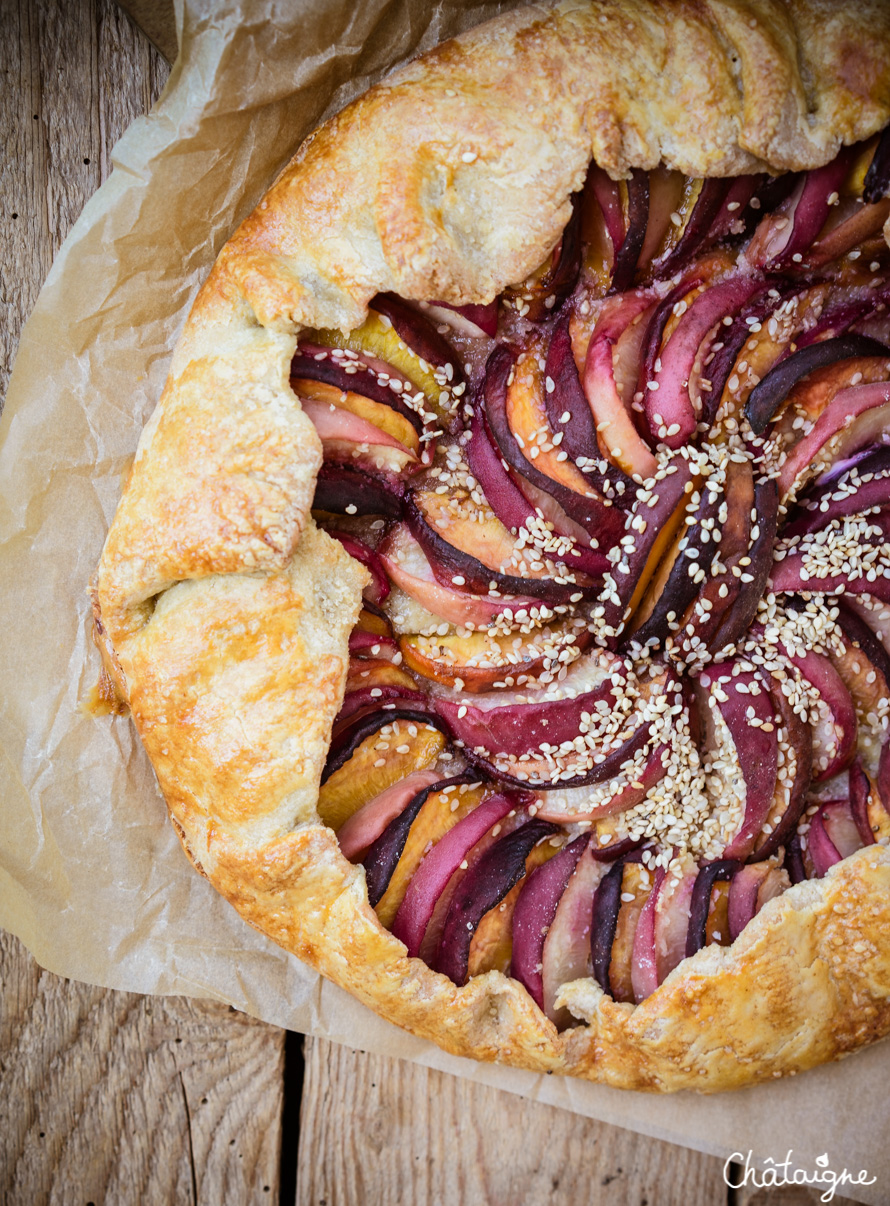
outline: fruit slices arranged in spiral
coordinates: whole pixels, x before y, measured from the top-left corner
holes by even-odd
[[[807,174],[696,181],[662,169],[614,182],[593,165],[560,240],[541,268],[489,304],[459,307],[379,295],[359,330],[305,332],[292,365],[292,384],[322,438],[325,460],[315,497],[316,517],[371,573],[319,798],[319,816],[337,832],[343,855],[365,868],[370,904],[410,953],[457,982],[494,969],[516,977],[555,1024],[572,1024],[559,995],[567,982],[592,975],[616,1000],[640,1002],[703,944],[730,944],[768,901],[866,845],[890,841],[890,261],[882,229],[890,216],[890,135],[886,132]]]

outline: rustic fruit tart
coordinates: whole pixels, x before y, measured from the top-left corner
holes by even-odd
[[[702,15],[658,4],[608,4],[515,13],[435,52],[318,133],[222,254],[178,347],[167,392],[147,430],[100,568],[95,615],[107,670],[140,727],[188,854],[250,920],[395,1020],[460,1052],[644,1088],[725,1087],[798,1070],[853,1049],[890,1028],[890,1021],[890,618],[890,147],[888,66],[864,68],[890,36],[886,14],[870,28],[859,6],[837,6],[830,37],[811,28],[818,4],[713,5]],[[670,136],[656,130],[644,148],[628,124],[617,152],[590,107],[607,84],[603,55],[640,37],[634,62],[651,92],[653,43],[688,91]],[[810,104],[833,112],[819,142],[811,113],[787,114],[761,150],[749,108],[798,70],[795,53],[820,66]],[[422,127],[381,163],[357,133],[369,114],[389,132],[410,101]],[[535,107],[549,98],[558,120],[523,129],[518,93],[484,94],[522,64]],[[688,38],[705,45],[710,108],[696,117]],[[838,82],[831,47],[839,36],[857,55],[857,84]],[[747,135],[726,143],[722,123],[733,100]],[[634,106],[612,80],[611,110]],[[493,43],[503,58],[474,75]]]

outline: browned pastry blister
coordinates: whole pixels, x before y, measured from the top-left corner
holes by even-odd
[[[615,179],[663,163],[695,177],[813,168],[881,128],[890,116],[890,9],[878,0],[632,0],[564,3],[517,10],[446,43],[372,89],[312,136],[223,249],[187,320],[159,406],[147,425],[100,563],[96,594],[107,650],[189,858],[248,921],[394,1022],[456,1053],[645,1090],[721,1090],[791,1073],[843,1056],[890,1031],[890,855],[874,845],[769,903],[732,946],[701,949],[637,1007],[611,1001],[592,979],[565,985],[562,1000],[584,1024],[559,1033],[515,979],[490,971],[460,987],[407,954],[369,908],[363,870],[348,862],[316,811],[319,781],[346,678],[349,639],[368,574],[310,516],[321,444],[288,381],[301,328],[354,328],[363,322],[370,299],[382,291],[458,304],[485,303],[533,271],[559,238],[592,158]]]

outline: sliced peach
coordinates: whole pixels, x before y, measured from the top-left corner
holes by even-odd
[[[624,865],[621,887],[621,903],[612,947],[609,974],[612,995],[616,1001],[633,1002],[635,998],[632,981],[633,940],[640,915],[651,890],[651,874],[640,863],[629,862]]]
[[[291,387],[299,397],[342,409],[357,415],[392,437],[408,448],[416,455],[420,455],[421,443],[417,429],[406,417],[391,407],[351,391],[343,391],[325,382],[303,378],[291,377]]]
[[[359,690],[378,688],[389,686],[403,688],[412,691],[416,690],[416,684],[409,674],[385,658],[376,658],[372,656],[367,658],[351,658],[347,677],[346,694]]]
[[[706,944],[715,943],[726,947],[731,944],[728,912],[731,881],[727,880],[717,880],[711,890],[711,897],[706,927]]]
[[[332,774],[321,787],[317,806],[321,821],[336,831],[359,809],[413,771],[428,769],[434,765],[445,748],[447,740],[442,733],[429,727],[396,720],[388,727],[390,732],[377,731],[361,742],[347,762]]]
[[[678,228],[672,221],[672,214],[679,214],[684,202],[684,192],[686,177],[680,172],[661,165],[649,173],[649,186],[650,194],[648,223],[638,263],[638,269],[644,272],[655,258],[661,259],[667,251],[670,239],[672,245],[678,238]]]
[[[516,594],[524,593],[562,603],[578,590],[591,586],[593,579],[573,568],[569,545],[563,553],[564,541],[557,545],[558,552],[543,552],[532,546],[524,546],[497,517],[487,504],[478,502],[463,488],[451,486],[446,493],[438,493],[434,478],[425,488],[414,491],[406,506],[406,517],[413,534],[423,547],[436,572],[447,579],[462,578],[468,589],[486,593],[495,579],[498,589]]]
[[[525,862],[525,875],[510,890],[500,903],[483,916],[474,934],[470,947],[468,973],[470,977],[494,970],[506,973],[509,969],[512,953],[512,927],[513,915],[519,895],[529,873],[535,868],[544,864],[562,848],[562,838],[546,839],[532,849]]]
[[[664,564],[666,577],[676,557],[679,544],[685,532],[684,520],[689,499],[693,492],[701,489],[701,479],[693,476],[688,483],[685,494],[660,528],[639,577],[628,608],[630,617],[634,617],[644,600],[651,584],[653,586],[652,597],[654,601],[660,591],[660,571]],[[647,509],[641,508],[640,512],[644,517]]]
[[[539,472],[575,493],[586,497],[592,493],[589,483],[579,469],[561,453],[558,445],[553,444],[554,434],[550,426],[544,395],[543,371],[538,360],[544,360],[543,348],[535,348],[530,353],[520,356],[515,365],[512,383],[507,387],[506,412],[508,424],[525,456]]]
[[[602,454],[626,473],[646,480],[656,472],[655,458],[636,430],[626,393],[626,381],[633,387],[639,362],[638,356],[632,372],[627,356],[622,364],[622,388],[616,379],[615,350],[634,323],[651,310],[652,299],[646,294],[626,294],[606,301],[589,344],[583,377],[583,388],[596,425],[597,437]],[[646,329],[641,321],[634,330],[634,348],[638,355]]]
[[[411,826],[404,848],[384,894],[375,908],[380,923],[390,929],[414,874],[428,850],[433,846],[465,816],[479,805],[491,789],[487,787],[462,784],[450,790],[431,793]]]
[[[540,671],[545,661],[544,647],[551,646],[553,659],[559,651],[570,647],[581,651],[590,643],[591,635],[586,628],[575,629],[570,621],[556,626],[550,626],[532,637],[509,634],[478,632],[466,635],[429,636],[415,635],[401,637],[399,643],[405,664],[412,670],[436,682],[453,688],[460,681],[462,690],[473,693],[489,690],[499,682],[512,686],[521,676],[532,677]]]
[[[829,284],[819,284],[810,287],[781,304],[777,312],[748,337],[741,349],[721,395],[719,406],[721,419],[737,418],[742,411],[752,389],[769,371],[784,353],[791,348],[797,336],[818,319],[830,291]]]
[[[365,353],[390,365],[422,391],[431,410],[444,422],[450,417],[449,394],[428,365],[420,359],[397,334],[390,321],[370,310],[364,324],[345,335],[339,330],[325,329],[308,332],[305,336],[309,343],[332,347],[347,348],[360,353]]]
[[[854,385],[887,380],[890,375],[890,358],[883,356],[853,356],[817,369],[795,385],[789,392],[783,407],[771,430],[771,437],[781,441],[782,451],[788,451],[803,437],[803,433],[823,414],[837,393]],[[805,422],[795,424],[801,417]]]
[[[356,624],[357,630],[384,637],[392,636],[392,627],[385,616],[376,614],[367,608],[363,608]]]

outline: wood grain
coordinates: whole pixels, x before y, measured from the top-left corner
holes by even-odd
[[[220,1006],[177,998],[145,998],[69,982],[41,971],[17,940],[0,934],[0,1201],[6,1206],[69,1204],[265,1203],[278,1200],[285,1034]],[[111,170],[112,145],[133,119],[148,109],[165,83],[169,69],[147,40],[110,0],[0,1],[0,117],[4,150],[0,167],[0,388],[4,393],[19,333],[57,250],[87,200]]]
[[[283,1077],[283,1033],[218,1004],[114,992],[61,979],[39,969],[15,939],[0,934],[0,981],[4,991],[0,1026],[0,1200],[8,1206],[156,1203],[267,1203],[276,1201]]]
[[[305,1073],[296,1199],[300,1206],[343,1206],[361,1203],[387,1206],[410,1202],[414,1206],[562,1206],[569,1203],[594,1203],[598,1206],[717,1206],[728,1201],[720,1160],[402,1061],[394,1060],[310,1038],[305,1042]]]
[[[284,1033],[219,1006],[177,998],[147,998],[69,982],[43,972],[13,937],[0,935],[0,1201],[6,1206],[110,1204],[233,1203],[296,1201],[305,1206],[412,1204],[561,1204],[595,1202],[599,1206],[720,1206],[728,1201],[721,1161],[403,1062],[357,1052],[309,1038],[301,1121],[283,1107]],[[169,68],[112,0],[0,0],[0,121],[4,150],[0,163],[0,396],[2,401],[19,333],[57,250],[89,196],[110,173],[112,145],[134,117],[145,112],[164,86]],[[740,1190],[732,1206],[806,1206],[816,1198]],[[280,1150],[292,1151],[300,1134],[296,1189],[279,1177]]]
[[[164,86],[170,69],[144,36],[112,0],[0,0],[0,120],[4,151],[0,161],[0,397],[5,397],[9,374],[21,331],[58,249],[88,199],[110,172],[112,146],[135,117],[147,111]]]

